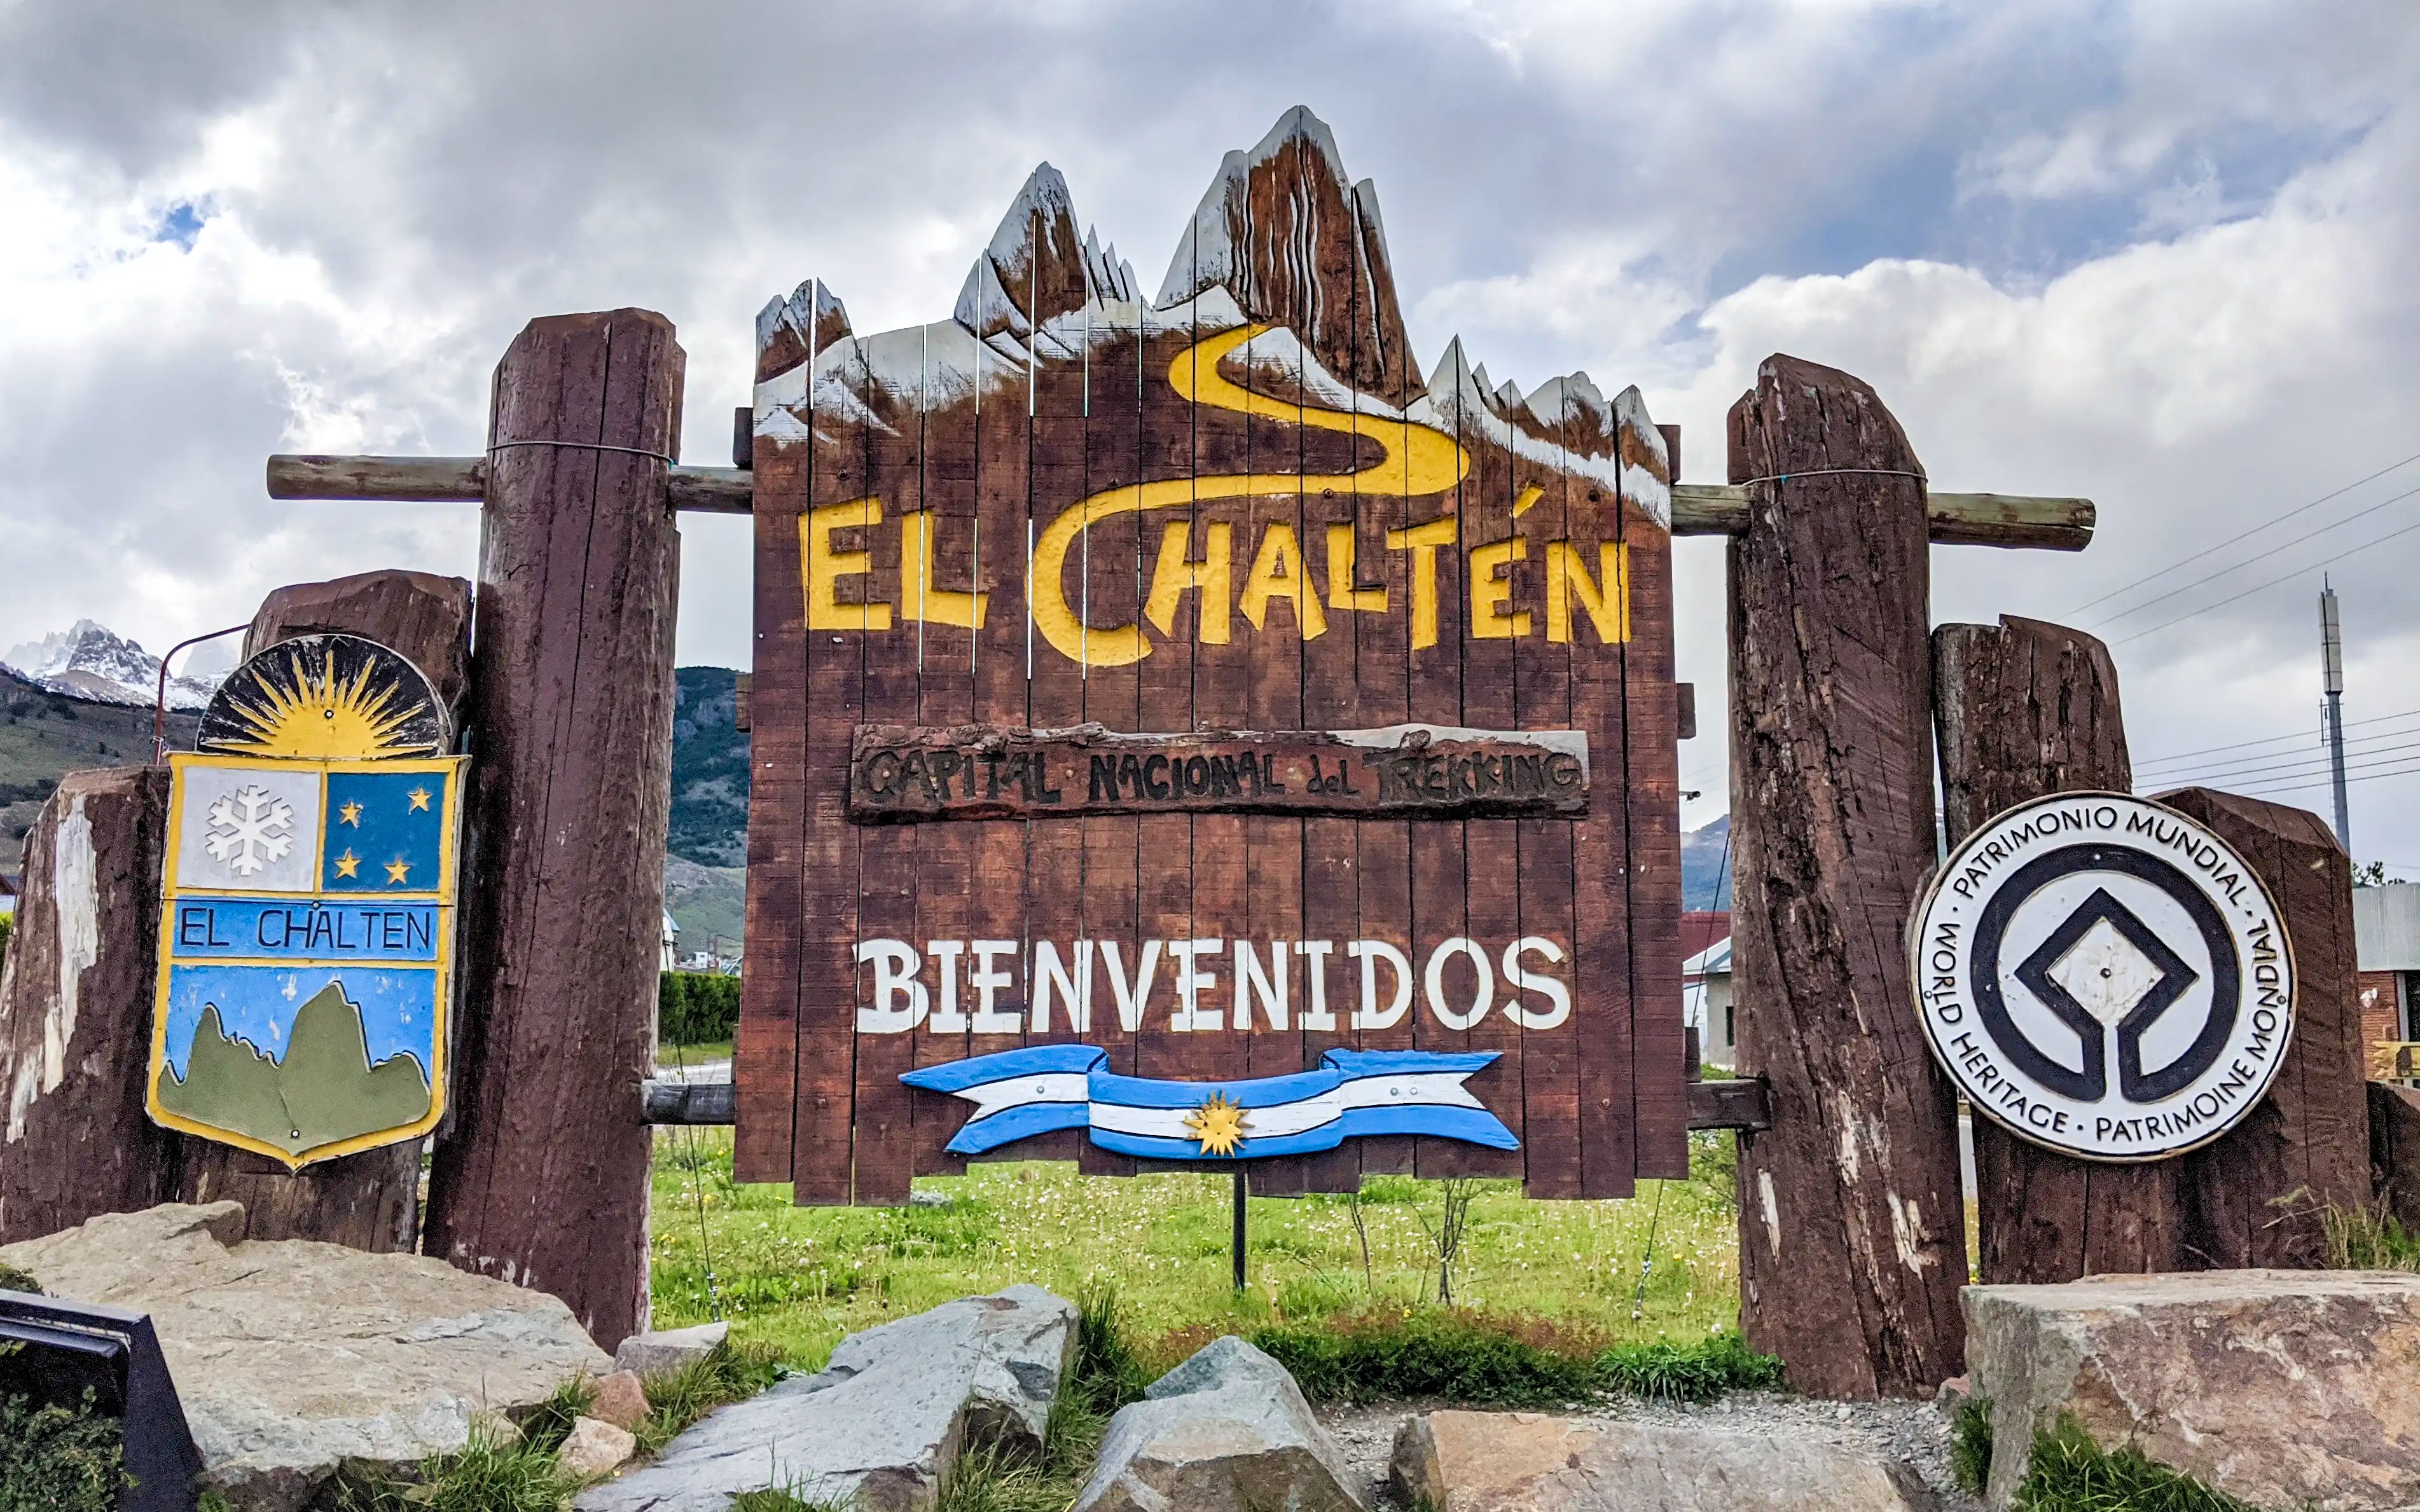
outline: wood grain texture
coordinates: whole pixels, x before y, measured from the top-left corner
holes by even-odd
[[[1843,1399],[1923,1394],[1962,1367],[1963,1337],[1956,1294],[1966,1274],[1954,1105],[1915,1017],[1900,930],[1934,856],[1924,494],[1920,480],[1850,474],[1753,485],[1750,527],[1730,548],[1734,868],[1733,939],[1741,1073],[1768,1083],[1775,1128],[1739,1141],[1744,1336],[1784,1361],[1796,1389]],[[1842,372],[1776,355],[1729,415],[1730,471],[1738,480],[1839,467],[1921,471],[1902,431],[1869,386]]]
[[[2180,1245],[2199,1268],[2315,1267],[2324,1263],[2323,1207],[2366,1208],[2372,1199],[2367,1104],[2358,1009],[2350,860],[2319,815],[2256,798],[2197,788],[2160,794],[2156,799],[2210,827],[2248,860],[2277,906],[2292,948],[2296,982],[2293,1037],[2266,1099],[2220,1140],[2174,1161],[2184,1210]]]
[[[0,1086],[9,1097],[0,1150],[0,1244],[41,1237],[106,1212],[139,1211],[175,1198],[188,1142],[151,1123],[144,1108],[159,944],[162,875],[170,776],[164,767],[132,767],[65,775],[25,835],[14,931],[0,973]]]
[[[2048,794],[2080,791],[2132,792],[2133,782],[2115,665],[2098,639],[2040,621],[2004,616],[1998,625],[1945,625],[1932,631],[1933,701],[1947,846],[1953,848],[2004,809]],[[2183,1248],[2177,1164],[2119,1165],[2074,1159],[2020,1139],[1986,1118],[1972,1119],[1978,1188],[1979,1278],[1987,1284],[2065,1282],[2088,1274],[2157,1273],[2193,1268]]]
[[[191,1140],[184,1165],[179,1200],[199,1203],[229,1199],[244,1204],[246,1239],[313,1239],[373,1252],[411,1252],[417,1248],[423,1141],[413,1140],[318,1164],[289,1174],[282,1164],[204,1140]],[[449,710],[458,709],[469,682],[473,594],[467,580],[394,569],[279,588],[266,596],[244,640],[246,658],[293,636],[341,632],[366,637],[401,654],[424,672]]]
[[[645,1325],[649,1130],[640,1119],[636,1087],[651,1073],[669,774],[678,542],[659,462],[643,455],[527,445],[500,452],[490,478],[477,598],[461,962],[461,1031],[454,1119],[438,1140],[426,1222],[426,1248],[461,1268],[553,1292],[605,1346]],[[676,453],[684,361],[669,322],[647,311],[626,310],[534,320],[516,339],[496,372],[492,440],[597,441],[664,455]]]

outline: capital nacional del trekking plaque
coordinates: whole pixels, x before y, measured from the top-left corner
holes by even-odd
[[[1367,1171],[1515,1176],[1536,1196],[1613,1196],[1687,1168],[1678,944],[1680,892],[1669,545],[1671,451],[1634,388],[1608,395],[1581,373],[1524,386],[1493,380],[1452,342],[1417,362],[1400,312],[1373,185],[1347,178],[1326,127],[1301,109],[1218,166],[1156,292],[1078,224],[1060,174],[1038,167],[973,265],[949,320],[858,337],[833,291],[812,279],[760,316],[753,439],[756,609],[746,979],[736,1066],[740,1177],[795,1181],[799,1201],[899,1203],[914,1175],[955,1169],[967,1156],[1074,1158],[1099,1173],[1154,1161],[1253,1162],[1259,1191],[1347,1190]]]
[[[2074,792],[2014,806],[1978,829],[1945,862],[1916,910],[1909,941],[1922,1022],[1936,1057],[1978,1112],[2038,1145],[2088,1159],[2140,1162],[2180,1154],[2214,1140],[2257,1107],[2281,1066],[2293,1028],[2295,978],[2291,946],[2278,909],[2251,866],[2208,827],[2161,804],[2123,795]]]

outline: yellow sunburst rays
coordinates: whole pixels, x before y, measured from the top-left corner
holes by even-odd
[[[1187,1114],[1183,1121],[1190,1136],[1196,1140],[1203,1155],[1231,1155],[1237,1150],[1246,1134],[1246,1111],[1223,1093],[1214,1093],[1200,1107]]]
[[[397,735],[421,711],[397,684],[370,688],[375,664],[365,664],[349,677],[341,677],[334,667],[334,649],[326,648],[314,668],[299,651],[287,658],[291,687],[265,676],[255,681],[252,700],[240,697],[230,701],[248,733],[239,748],[263,755],[292,759],[369,758],[404,747]]]

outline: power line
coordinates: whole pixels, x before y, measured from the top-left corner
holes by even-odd
[[[2329,764],[2323,759],[2317,763],[2298,763],[2274,770],[2233,773],[2197,773],[2186,777],[2154,779],[2155,784],[2164,786],[2186,786],[2231,783],[2249,780],[2256,786],[2321,775],[2330,769]],[[2365,753],[2373,759],[2350,765],[2347,770],[2360,770],[2411,759],[2400,753],[2420,750],[2420,741]]]
[[[2093,626],[2110,624],[2257,563],[2261,559],[2257,557],[2241,563],[2226,567],[2128,609],[2120,610],[2092,622]],[[2420,486],[2379,501],[2342,519],[2303,535],[2294,545],[2302,544],[2420,493]]]
[[[2137,771],[2143,767],[2174,764],[2188,758],[2223,751],[2304,739],[2310,733],[2298,733],[2291,734],[2231,743],[2146,759],[2137,764]],[[2347,721],[2346,728],[2350,729],[2397,719],[2420,717],[2420,709],[2372,717],[2360,720]]]
[[[2292,570],[2205,606],[2109,643],[2111,647],[2126,644],[2241,599],[2251,594],[2372,548],[2420,529],[2420,520],[2408,525],[2335,555]]]
[[[2349,491],[2420,459],[2419,452],[2367,476],[2344,486],[2313,501],[2127,584],[2064,611],[2064,615],[2072,615],[2168,574],[2217,551],[2313,509]]]
[[[2222,777],[2230,779],[2286,771],[2312,764],[2325,765],[2328,759],[2323,749],[2318,754],[2289,755],[2274,752],[2236,762],[2182,769],[2193,774],[2193,781]],[[2403,749],[2420,749],[2420,740],[2403,739],[2397,745],[2375,746],[2378,741],[2420,735],[2420,732],[2400,731],[2366,738],[2374,748],[2358,753],[2367,757]],[[2161,777],[2159,780],[2185,780],[2179,778]],[[2348,745],[2361,745],[2365,742],[2351,742]]]
[[[2262,796],[2332,787],[2332,779],[2320,779],[2284,786],[2257,788],[2246,790],[2243,796]],[[2420,763],[2347,779],[2349,783],[2381,779],[2401,776],[2420,774]]]

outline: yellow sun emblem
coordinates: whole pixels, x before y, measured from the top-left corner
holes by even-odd
[[[377,667],[365,664],[349,676],[338,673],[335,650],[328,648],[310,654],[293,651],[271,675],[257,675],[230,700],[243,737],[228,746],[244,753],[292,759],[365,758],[395,753],[404,729],[424,712],[420,702],[392,679],[375,687]]]
[[[1199,1145],[1201,1154],[1224,1156],[1235,1153],[1243,1141],[1247,1125],[1245,1110],[1222,1093],[1215,1093],[1202,1105],[1186,1116],[1183,1124]]]

